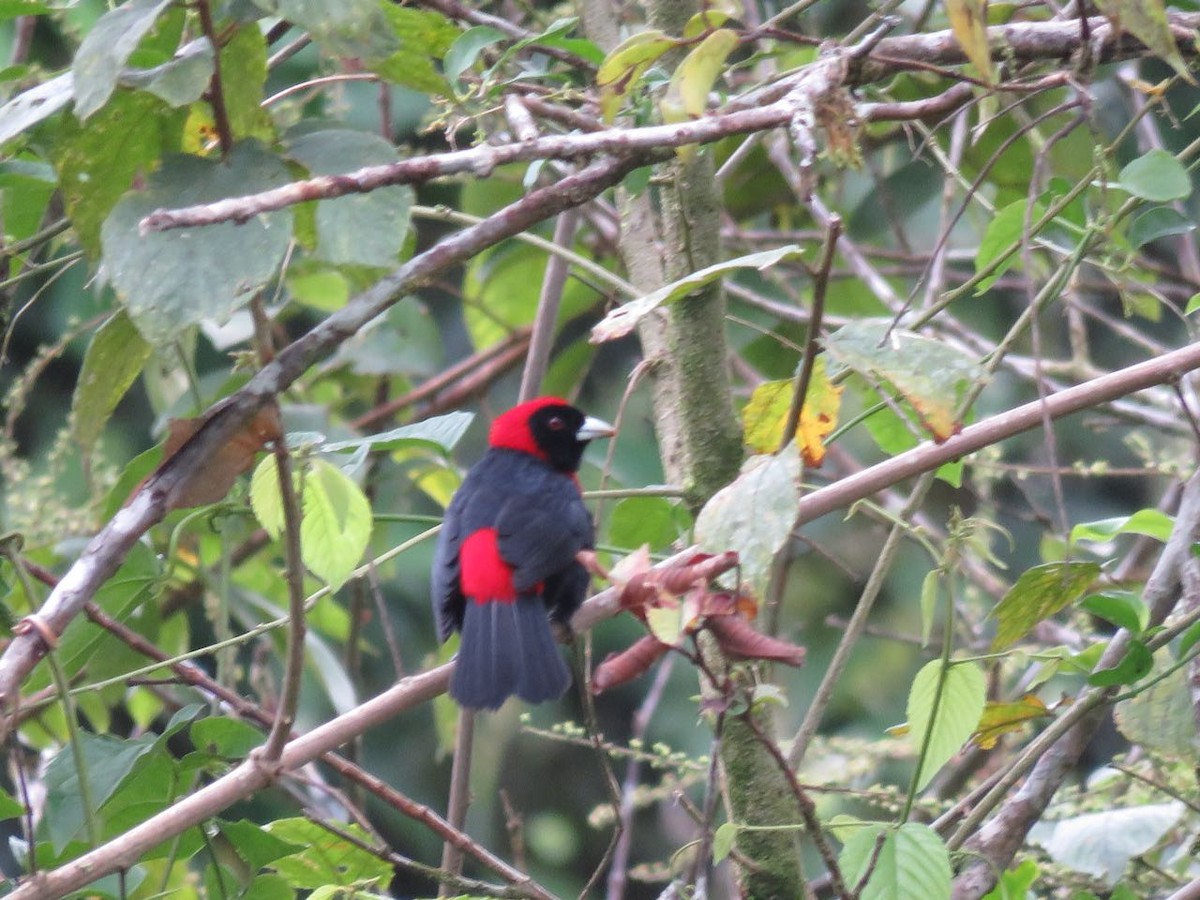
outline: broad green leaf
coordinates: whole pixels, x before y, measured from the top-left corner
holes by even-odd
[[[83,126],[75,117],[66,117],[59,126],[58,139],[53,146],[53,161],[58,172],[63,198],[83,248],[93,259],[100,258],[102,225],[138,173],[154,168],[163,152],[177,149],[173,132],[180,128],[185,112],[170,110],[159,99],[144,93],[121,90]]]
[[[199,100],[211,81],[215,56],[211,42],[206,38],[201,38],[186,44],[175,57],[164,63],[148,69],[125,70],[121,75],[120,82],[123,86],[132,87],[152,93],[172,107],[182,107]]]
[[[301,852],[276,859],[269,866],[285,878],[297,889],[315,889],[330,885],[385,886],[394,875],[391,864],[316,823],[302,818],[274,820],[263,828],[279,840],[305,847]],[[357,824],[341,828],[363,842],[370,843],[371,837]]]
[[[240,759],[262,744],[265,738],[262,730],[240,720],[222,716],[210,716],[198,720],[191,725],[190,736],[193,744],[198,750],[231,759]]]
[[[316,222],[318,241],[314,257],[335,264],[357,264],[381,267],[394,266],[409,227],[413,193],[408,185],[398,185],[316,202]],[[328,129],[290,135],[284,142],[287,154],[315,175],[339,175],[364,167],[396,162],[398,157],[393,147],[381,138],[368,133],[341,129]]]
[[[141,40],[154,26],[159,15],[171,4],[172,0],[132,0],[127,3],[103,15],[90,30],[77,51],[72,67],[74,78],[75,113],[80,121],[85,121],[105,104],[116,87],[122,68]]]
[[[327,269],[301,274],[290,270],[286,279],[287,288],[291,298],[297,302],[322,312],[333,312],[345,305],[350,295],[350,286],[345,276],[337,271]]]
[[[1186,809],[1182,802],[1167,803],[1114,809],[1072,817],[1055,823],[1049,838],[1040,841],[1054,862],[1071,869],[1100,878],[1110,885],[1116,882],[1133,858],[1150,850],[1178,823]]]
[[[1114,667],[1094,671],[1088,678],[1089,685],[1098,686],[1130,685],[1146,676],[1153,667],[1153,657],[1150,651],[1141,640],[1131,639],[1122,657]]]
[[[9,794],[6,791],[0,790],[0,821],[6,820],[18,817],[24,814],[24,806],[16,800]]]
[[[378,316],[342,343],[330,361],[331,367],[346,365],[356,374],[370,376],[403,375],[418,381],[431,377],[438,372],[443,360],[441,333],[434,317],[421,300],[410,296],[396,303],[383,316]]]
[[[756,595],[761,596],[768,579],[774,557],[787,541],[795,522],[799,500],[797,482],[800,471],[800,460],[796,445],[792,443],[777,455],[755,456],[747,461],[736,480],[719,491],[707,502],[697,517],[695,530],[696,540],[702,549],[715,553],[733,549],[739,553],[742,576]]]
[[[245,891],[239,894],[239,900],[295,900],[297,893],[287,880],[277,875],[268,873],[257,875]],[[354,894],[356,898],[363,898],[362,893],[356,890]],[[309,894],[310,900],[313,895]]]
[[[1002,873],[995,888],[984,895],[983,900],[1025,900],[1029,895],[1029,891],[1040,873],[1037,863],[1032,859],[1025,859],[1018,865]]]
[[[944,441],[961,429],[961,406],[968,387],[982,377],[982,371],[977,363],[963,352],[941,341],[892,327],[891,320],[863,319],[841,327],[825,341],[826,349],[832,358],[843,365],[865,375],[887,380],[905,397],[936,441]]]
[[[955,39],[982,79],[989,84],[994,83],[994,75],[987,35],[987,3],[983,0],[946,0],[945,5],[947,14]]]
[[[223,43],[220,52],[223,91],[227,115],[235,141],[255,138],[270,146],[275,138],[275,129],[270,116],[263,106],[265,81],[267,74],[268,52],[264,35],[255,22],[238,27]]]
[[[375,0],[279,0],[277,16],[307,31],[328,56],[373,59],[385,57],[397,49],[397,41],[381,5]]]
[[[289,182],[285,166],[254,142],[236,145],[227,162],[211,161],[191,156],[171,156],[150,176],[147,188],[127,194],[108,217],[101,231],[104,269],[142,335],[155,347],[168,344],[190,327],[208,318],[223,322],[273,276],[286,251],[290,238],[291,211],[263,214],[241,225],[230,222],[211,226],[139,235],[138,224],[141,218],[159,207],[178,207],[260,192]]]
[[[371,69],[388,81],[425,93],[447,95],[452,93],[447,78],[438,69],[434,62],[445,57],[460,36],[460,29],[437,11],[412,8],[388,3],[382,7],[400,47],[384,59],[370,62]]]
[[[330,443],[319,447],[323,452],[343,452],[356,450],[364,445],[375,451],[391,451],[415,447],[428,448],[448,454],[457,444],[472,422],[475,415],[462,411],[455,411],[386,431],[351,440]]]
[[[1200,309],[1200,293],[1196,293],[1190,298],[1185,308],[1185,315],[1190,315],[1198,309]]]
[[[1147,508],[1138,511],[1127,517],[1118,517],[1079,524],[1072,528],[1070,536],[1071,543],[1083,541],[1104,543],[1121,534],[1139,534],[1164,542],[1169,538],[1174,526],[1174,519],[1157,509]]]
[[[626,98],[650,66],[680,42],[658,30],[650,29],[630,36],[611,51],[601,64],[596,74],[596,85],[599,90],[601,115],[605,122],[611,123]]]
[[[936,694],[943,669],[942,659],[929,662],[919,671],[910,690],[907,706],[909,736],[915,750],[919,754],[929,732],[928,747],[917,785],[918,790],[923,789],[946,762],[958,752],[978,727],[986,703],[986,680],[980,667],[974,663],[952,663],[946,671],[940,697]]]
[[[1196,229],[1196,223],[1173,207],[1164,206],[1149,209],[1137,217],[1129,227],[1127,238],[1131,246],[1136,249],[1164,237],[1190,233]]]
[[[1087,562],[1056,562],[1036,566],[1024,572],[991,612],[999,624],[991,645],[992,651],[1006,649],[1026,634],[1034,625],[1076,602],[1089,588],[1101,572],[1100,564]]]
[[[1200,640],[1200,622],[1195,622],[1180,636],[1176,651],[1176,658],[1181,660],[1187,657],[1192,649]]]
[[[647,543],[653,551],[667,548],[678,538],[681,531],[675,505],[661,497],[628,497],[619,501],[613,509],[608,524],[608,542],[620,547],[638,547]]]
[[[543,282],[547,256],[539,249],[526,244],[520,244],[495,249],[475,257],[468,266],[463,288],[466,307],[463,317],[475,349],[483,349],[507,338],[515,329],[532,324],[536,312],[538,293],[537,286]],[[559,312],[557,328],[596,304],[600,298],[596,291],[579,280],[572,278],[564,286]]]
[[[983,295],[1015,263],[1020,260],[1019,251],[1029,203],[1025,200],[1018,200],[1011,203],[998,210],[989,223],[976,251],[975,266],[976,273],[982,272],[997,260],[1004,258],[990,275],[980,282],[976,290],[976,296]],[[1030,224],[1038,223],[1045,214],[1046,208],[1040,203],[1035,203],[1033,209],[1028,212]]]
[[[218,821],[217,826],[237,852],[249,865],[254,872],[279,859],[303,850],[301,845],[284,840],[270,833],[261,826],[246,819],[242,819],[236,822]]]
[[[1120,172],[1118,185],[1136,197],[1160,203],[1187,198],[1191,194],[1192,188],[1190,177],[1182,163],[1166,150],[1153,149],[1126,165]]]
[[[1111,591],[1086,597],[1080,605],[1083,609],[1109,622],[1134,634],[1138,634],[1145,628],[1149,618],[1149,610],[1139,596],[1129,592]]]
[[[762,271],[781,262],[799,259],[804,253],[803,248],[793,244],[772,250],[755,253],[718,263],[698,271],[636,300],[630,301],[607,314],[604,319],[592,328],[591,343],[600,343],[618,338],[630,333],[642,318],[663,305],[681,300],[698,289],[725,275],[738,270],[752,268]]]
[[[456,82],[461,75],[473,66],[481,51],[504,40],[506,36],[497,29],[487,25],[479,25],[468,29],[460,34],[445,54],[443,65],[444,75],[451,83]]]
[[[74,91],[73,74],[67,72],[19,94],[0,107],[0,146],[42,121],[54,115],[72,99]]]
[[[1172,66],[1190,85],[1196,83],[1174,40],[1163,0],[1097,0],[1096,6],[1113,21],[1115,29],[1131,33],[1155,54]]]
[[[1129,740],[1158,756],[1183,762],[1194,762],[1200,745],[1194,713],[1191,702],[1186,668],[1175,668],[1169,675],[1165,672],[1174,662],[1169,653],[1161,651],[1155,662],[1155,676],[1164,676],[1159,680],[1154,680],[1133,696],[1116,704],[1114,708],[1114,717],[1118,730]]]
[[[370,505],[360,488],[338,468],[320,459],[312,461],[306,473],[302,500],[301,549],[306,566],[334,589],[340,587],[358,565],[369,541],[372,525],[372,515]]]
[[[907,823],[894,830],[884,830],[883,826],[864,827],[847,840],[839,857],[839,865],[846,882],[851,885],[857,884],[874,861],[874,866],[867,883],[858,897],[862,900],[950,900],[952,874],[948,851],[942,839],[928,825]],[[880,838],[883,842],[876,854],[876,843]]]
[[[674,72],[665,94],[660,103],[663,119],[667,123],[681,122],[701,116],[706,109],[708,95],[724,67],[727,57],[739,43],[738,35],[732,30],[720,29],[710,34],[686,55]],[[687,149],[694,152],[695,147],[684,147],[676,151]]]
[[[718,827],[712,837],[713,864],[719,864],[731,853],[736,842],[739,827],[733,822],[725,822]]]
[[[72,401],[72,429],[75,439],[83,449],[85,456],[90,454],[118,403],[140,373],[152,350],[123,311],[119,311],[104,323],[94,336],[86,351]]]

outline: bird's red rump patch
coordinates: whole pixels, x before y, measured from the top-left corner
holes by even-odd
[[[460,551],[461,588],[464,595],[481,604],[494,601],[512,602],[517,598],[512,576],[512,568],[502,557],[499,550],[497,531],[493,528],[483,528],[474,532],[463,541]]]

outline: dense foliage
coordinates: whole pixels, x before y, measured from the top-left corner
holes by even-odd
[[[735,3],[688,0],[469,3],[456,0],[0,0],[0,277],[1,720],[8,764],[0,782],[0,894],[22,897],[339,897],[467,895],[955,898],[1198,896],[1196,773],[1200,705],[1200,491],[1193,313],[1200,307],[1200,256],[1194,238],[1196,3],[1144,2]],[[558,394],[617,424],[618,437],[591,450],[580,480],[599,524],[598,593],[574,619],[577,695],[529,710],[514,702],[473,725],[444,696],[454,646],[437,647],[428,597],[429,538],[496,412],[533,393]],[[455,761],[471,760],[469,809],[448,798]]]

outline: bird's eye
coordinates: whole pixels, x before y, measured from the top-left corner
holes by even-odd
[[[561,418],[556,416],[548,419],[547,426],[554,431],[561,431],[565,426],[565,421]]]

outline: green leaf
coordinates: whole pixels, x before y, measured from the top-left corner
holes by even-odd
[[[1183,199],[1191,195],[1192,187],[1190,177],[1186,169],[1171,153],[1161,149],[1154,149],[1127,164],[1122,170],[1118,179],[1118,185],[1134,196],[1156,202],[1164,202]]]
[[[154,26],[159,15],[171,4],[172,0],[132,0],[126,4],[103,15],[90,30],[77,51],[72,67],[74,78],[75,113],[80,121],[85,121],[105,104],[113,92],[124,65],[141,40]]]
[[[1191,701],[1186,667],[1176,667],[1168,675],[1166,670],[1174,664],[1169,652],[1161,651],[1156,660],[1155,677],[1162,675],[1161,679],[1153,681],[1133,696],[1116,704],[1113,713],[1118,730],[1130,741],[1161,757],[1182,762],[1194,762],[1198,745],[1197,728]]]
[[[164,63],[148,69],[125,70],[121,75],[120,83],[125,86],[147,91],[173,107],[186,106],[200,99],[211,80],[215,57],[211,42],[206,38],[201,38],[187,44],[176,56]]]
[[[291,211],[263,214],[241,225],[230,222],[205,227],[139,235],[138,224],[143,216],[160,207],[180,207],[259,192],[286,184],[289,180],[284,164],[252,141],[235,146],[227,162],[211,161],[191,156],[171,156],[150,177],[147,189],[126,194],[106,220],[101,232],[105,271],[142,335],[154,346],[166,346],[189,327],[209,318],[222,322],[243,305],[271,278],[282,260],[290,240]]]
[[[117,405],[152,354],[152,349],[137,331],[125,312],[121,311],[109,318],[95,334],[86,351],[72,400],[72,430],[75,440],[81,445],[85,456],[90,454]]]
[[[1185,315],[1190,315],[1198,309],[1200,309],[1200,293],[1196,293],[1190,298],[1185,308]]]
[[[713,834],[712,843],[713,864],[719,864],[730,855],[735,845],[738,833],[738,826],[731,822],[725,822],[719,826]]]
[[[1127,648],[1120,661],[1113,667],[1094,671],[1087,680],[1093,686],[1108,686],[1132,684],[1147,675],[1153,669],[1153,656],[1144,643],[1136,639],[1131,639]]]
[[[720,29],[710,34],[686,55],[674,72],[665,94],[660,103],[664,121],[669,123],[680,122],[701,116],[706,110],[708,95],[724,67],[726,59],[739,43],[738,35],[732,30]],[[687,147],[689,151],[695,152],[695,147]]]
[[[1192,649],[1200,640],[1200,622],[1196,622],[1191,625],[1182,635],[1179,640],[1176,654],[1176,658],[1180,660],[1186,658]]]
[[[460,29],[437,11],[410,8],[388,3],[382,7],[400,47],[384,59],[370,62],[371,69],[388,81],[428,94],[451,95],[452,91],[446,77],[438,69],[434,62],[448,53],[460,35]]]
[[[414,448],[432,449],[447,454],[455,447],[472,422],[475,415],[462,411],[456,411],[360,438],[323,445],[320,449],[325,452],[350,452],[366,446],[375,451],[391,451]]]
[[[592,328],[591,343],[600,343],[627,335],[633,330],[641,319],[663,305],[681,300],[698,289],[725,275],[738,270],[752,268],[762,271],[781,262],[799,259],[805,251],[797,245],[792,244],[772,250],[750,254],[706,267],[643,297],[629,302],[611,311]]]
[[[1196,224],[1173,207],[1166,206],[1152,208],[1144,212],[1134,220],[1129,229],[1127,238],[1131,246],[1136,249],[1164,237],[1189,233],[1195,230]]]
[[[370,376],[403,375],[418,381],[431,377],[438,372],[443,358],[441,334],[435,319],[424,303],[412,295],[394,304],[384,315],[376,317],[342,343],[330,361],[330,367],[346,365],[356,374]]]
[[[942,341],[894,327],[890,319],[861,319],[841,327],[825,340],[826,350],[835,361],[860,373],[889,381],[915,410],[923,425],[938,442],[946,440],[961,428],[962,404],[968,388],[982,377],[982,370],[975,360],[962,351]]]
[[[839,857],[839,865],[846,882],[851,885],[857,884],[874,861],[874,866],[869,880],[859,895],[859,900],[950,900],[952,875],[948,850],[940,837],[925,824],[907,823],[894,830],[884,831],[883,826],[864,827],[847,840]],[[876,840],[883,841],[876,855]]]
[[[662,497],[630,497],[620,500],[614,507],[608,523],[608,542],[620,547],[633,548],[648,544],[652,550],[660,550],[668,547],[679,537],[680,529],[674,504]]]
[[[976,663],[952,663],[946,671],[940,699],[936,694],[943,669],[942,659],[930,661],[919,671],[910,690],[907,706],[909,736],[917,752],[925,745],[926,735],[930,731],[924,763],[917,781],[917,790],[923,789],[942,766],[957,753],[978,727],[986,702],[986,681],[981,668]]]
[[[505,39],[505,35],[497,29],[490,26],[480,25],[468,29],[457,38],[446,53],[443,62],[443,70],[446,78],[453,83],[465,72],[473,66],[481,51]]]
[[[356,264],[385,267],[395,263],[410,225],[413,189],[406,185],[398,185],[316,202],[317,245],[314,257],[335,264]],[[340,175],[363,167],[393,163],[399,158],[392,146],[381,138],[368,133],[341,129],[327,129],[290,135],[284,140],[287,154],[315,175]]]
[[[706,503],[696,519],[695,538],[701,548],[713,554],[733,549],[739,553],[742,577],[751,587],[751,592],[761,596],[769,577],[774,557],[788,540],[796,519],[799,501],[797,482],[800,470],[799,454],[794,442],[777,455],[754,456],[747,461],[736,480],[719,491]]]
[[[198,720],[191,725],[190,734],[193,745],[199,750],[230,759],[241,759],[263,743],[264,736],[261,730],[243,721],[221,716],[210,716]]]
[[[1009,869],[1002,873],[995,888],[984,895],[983,900],[1026,900],[1030,890],[1040,873],[1037,863],[1032,859],[1025,859],[1017,866]]]
[[[1113,591],[1089,596],[1082,601],[1081,608],[1107,621],[1136,635],[1145,628],[1149,618],[1149,611],[1138,595],[1128,592]]]
[[[24,815],[24,807],[8,793],[0,789],[0,821],[11,819]]]
[[[997,631],[991,645],[992,651],[1006,649],[1026,634],[1034,625],[1072,604],[1082,597],[1101,572],[1100,564],[1087,562],[1056,562],[1036,566],[1024,572],[991,612],[998,622]]]
[[[268,61],[268,51],[264,34],[255,23],[249,23],[236,29],[221,45],[220,56],[223,94],[231,131],[236,141],[255,138],[270,146],[275,139],[275,129],[271,117],[262,106]]]
[[[306,848],[300,852],[274,860],[269,866],[289,881],[294,889],[315,889],[331,885],[358,885],[369,887],[386,885],[393,875],[392,867],[388,862],[335,834],[315,823],[302,818],[278,819],[264,827],[267,832],[279,839]],[[365,843],[370,843],[371,837],[358,825],[348,825],[342,829]]]
[[[61,110],[73,98],[74,82],[72,74],[67,72],[19,94],[0,108],[0,146]]]
[[[261,826],[245,819],[234,822],[219,821],[218,826],[221,832],[251,868],[256,872],[276,860],[303,850],[303,846],[280,838],[270,833]]]
[[[157,736],[150,733],[136,739],[124,740],[82,731],[77,734],[84,767],[94,803],[99,807],[114,794],[139,759],[154,749]],[[85,812],[74,755],[70,747],[64,747],[48,764],[45,777],[46,795],[45,818],[48,834],[53,845],[58,851],[84,830]]]
[[[1119,878],[1133,858],[1150,850],[1178,823],[1186,808],[1182,802],[1172,802],[1161,804],[1137,806],[1075,816],[1055,823],[1049,837],[1040,841],[1054,862],[1071,869],[1101,878],[1110,886]]]
[[[116,93],[109,101],[85,126],[73,117],[66,117],[60,125],[52,151],[64,199],[74,227],[86,252],[94,259],[100,257],[102,225],[138,173],[155,168],[163,151],[175,149],[177,138],[172,134],[180,129],[185,113],[168,109],[160,100],[147,94],[124,90]]]
[[[347,580],[360,561],[369,541],[372,525],[372,514],[369,502],[359,487],[338,468],[320,459],[312,461],[306,473],[302,498],[301,549],[305,564],[316,575],[336,590]]]
[[[322,459],[314,459],[305,468],[299,491],[302,500],[301,539],[301,555],[306,566],[335,590],[342,585],[357,566],[370,539],[372,515],[369,503],[359,487],[339,469]],[[273,538],[278,538],[286,527],[279,489],[277,469],[273,455],[264,458],[256,468],[251,481],[251,505],[260,524]]]
[[[1070,543],[1082,541],[1105,543],[1120,534],[1139,534],[1164,542],[1169,538],[1174,526],[1174,519],[1157,509],[1142,509],[1126,517],[1116,517],[1077,525],[1071,530]]]
[[[989,276],[981,281],[976,289],[976,296],[980,296],[992,287],[997,280],[1020,259],[1019,250],[1026,217],[1027,200],[1018,200],[998,210],[989,223],[976,251],[975,268],[977,275],[998,260],[1003,260]],[[1044,204],[1036,203],[1029,213],[1030,224],[1037,223],[1045,214],[1046,210]]]
[[[600,65],[596,77],[596,83],[600,96],[600,106],[602,118],[607,124],[612,122],[624,101],[651,65],[680,42],[658,30],[650,29],[630,36],[611,51]]]

